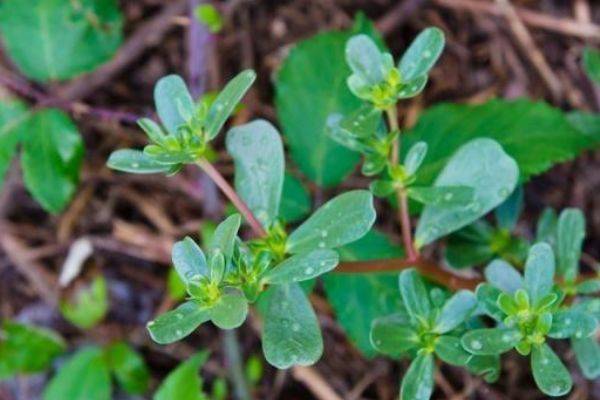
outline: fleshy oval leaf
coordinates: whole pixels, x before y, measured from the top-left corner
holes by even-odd
[[[335,268],[339,261],[339,256],[337,252],[329,249],[318,249],[310,252],[294,255],[274,267],[266,273],[262,279],[265,283],[274,284],[286,284],[303,281],[314,278]]]

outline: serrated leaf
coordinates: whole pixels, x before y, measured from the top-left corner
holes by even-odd
[[[5,101],[0,101],[0,189],[2,188],[5,176],[17,151],[17,144],[27,133],[26,127],[28,119],[30,115],[24,103],[18,100],[7,100]]]
[[[213,252],[217,250],[221,251],[227,259],[231,258],[233,254],[236,237],[241,224],[241,216],[237,213],[230,216],[217,226],[211,238],[208,248],[209,253]]]
[[[466,186],[438,186],[426,187],[412,186],[408,188],[407,193],[410,198],[426,205],[443,206],[463,205],[467,204],[473,200],[474,192],[473,188]]]
[[[62,337],[53,331],[43,328],[9,321],[5,320],[1,325],[0,334],[0,380],[9,378],[16,374],[23,374],[40,372],[49,367],[54,358],[63,353],[66,349],[66,344]]]
[[[581,256],[582,245],[585,234],[585,218],[580,209],[568,208],[561,212],[558,221],[556,232],[556,269],[557,275],[565,277],[568,280],[572,280],[577,277],[579,270],[579,260]]]
[[[509,328],[485,328],[483,329],[477,329],[469,331],[462,337],[461,341],[465,349],[471,353],[477,355],[494,355],[501,354],[510,350],[522,339],[522,335],[517,329]]]
[[[524,277],[524,287],[529,295],[530,301],[534,305],[545,296],[550,293],[554,283],[555,262],[553,250],[547,243],[537,243],[531,247],[525,266]]]
[[[209,309],[210,320],[218,327],[222,329],[233,329],[242,325],[246,319],[248,312],[248,303],[242,292],[235,290],[231,290],[231,291],[223,293],[220,298],[213,307]]]
[[[551,330],[547,333],[549,337],[559,339],[571,338],[580,339],[589,337],[593,334],[597,327],[597,323],[594,317],[579,311],[565,310],[553,314]]]
[[[83,329],[88,329],[94,326],[102,320],[108,311],[108,292],[106,282],[104,277],[100,276],[95,278],[89,286],[79,289],[75,295],[74,299],[62,301],[60,305],[60,310],[63,316],[71,323]]]
[[[439,333],[447,333],[454,329],[466,320],[473,312],[477,306],[477,300],[475,296],[472,292],[465,290],[460,290],[454,294],[451,298],[446,301],[439,314],[435,322],[435,330]]]
[[[201,324],[209,320],[211,316],[207,308],[201,308],[196,302],[189,301],[179,306],[175,309],[162,314],[152,321],[147,324],[147,328],[153,340],[158,343],[163,344],[171,343],[179,340],[187,336],[191,333]]]
[[[23,73],[36,81],[63,80],[90,71],[111,58],[122,42],[122,33],[123,17],[115,0],[92,0],[81,2],[46,0],[33,0],[26,2],[18,0],[8,0],[3,2],[0,8],[0,30],[7,53]]]
[[[533,346],[531,358],[531,366],[535,382],[541,391],[550,396],[560,396],[569,392],[572,387],[572,380],[568,370],[548,345],[545,343],[537,346]]]
[[[403,55],[398,65],[402,80],[406,82],[411,81],[416,78],[427,74],[440,56],[445,44],[445,40],[443,32],[439,28],[431,27],[424,30],[417,36]]]
[[[163,125],[170,134],[176,134],[178,127],[185,125],[194,113],[194,102],[185,83],[181,77],[177,75],[168,75],[158,80],[154,88],[154,99],[157,113]]]
[[[435,344],[435,354],[443,361],[449,364],[457,366],[463,366],[467,364],[473,356],[462,347],[460,339],[456,337],[447,335],[442,335],[437,340]]]
[[[268,304],[264,318],[262,338],[264,355],[267,361],[272,365],[280,369],[286,369],[294,365],[312,365],[319,359],[323,351],[323,341],[318,321],[310,303],[298,284],[294,283],[287,285],[275,285],[268,289],[271,293],[268,299]]]
[[[109,346],[105,351],[111,371],[115,376],[120,386],[124,388],[130,394],[143,394],[148,390],[150,374],[142,356],[126,343],[122,342],[118,342]]]
[[[213,139],[217,135],[224,125],[226,121],[233,112],[240,101],[256,79],[256,73],[252,70],[244,70],[231,80],[227,84],[219,94],[210,106],[206,120],[206,131],[209,139]]]
[[[486,266],[485,271],[485,277],[487,282],[506,293],[513,294],[519,289],[524,287],[523,276],[511,265],[507,262],[501,259],[496,259]]]
[[[429,297],[422,279],[415,269],[408,269],[401,272],[399,276],[399,284],[400,292],[402,297],[403,303],[411,317],[416,320],[425,320],[429,317],[431,310],[431,305]]]
[[[412,362],[402,381],[400,397],[401,400],[429,400],[433,391],[434,367],[434,357],[430,354],[420,354]]]
[[[23,140],[22,166],[24,182],[27,188],[44,209],[53,213],[58,213],[64,209],[76,191],[83,154],[83,142],[77,128],[67,114],[57,109],[44,109],[32,115],[27,124],[28,131]]]
[[[142,151],[130,149],[122,149],[112,152],[107,162],[107,166],[112,169],[124,172],[143,174],[158,173],[166,173],[171,170],[171,166],[159,163],[147,155]]]
[[[582,63],[583,68],[587,75],[591,80],[597,84],[600,84],[600,52],[596,49],[590,47],[586,47],[583,52]]]
[[[201,249],[192,238],[187,237],[182,240],[175,243],[172,249],[172,262],[180,278],[187,284],[197,275],[209,277],[209,272],[207,262],[204,254]]]
[[[344,273],[336,273],[323,275],[324,288],[329,302],[332,306],[338,321],[351,340],[363,354],[371,358],[375,354],[369,338],[372,321],[380,317],[396,312],[402,307],[398,290],[398,278],[396,273],[366,273],[362,274]],[[340,256],[344,261],[363,261],[374,259],[403,257],[402,247],[392,244],[386,236],[379,232],[372,230],[359,240],[338,249]]]
[[[43,400],[111,400],[111,385],[109,369],[105,358],[101,349],[97,347],[89,347],[78,351],[71,359],[63,365],[44,390],[43,395]]]
[[[235,186],[238,193],[261,223],[266,227],[270,226],[279,214],[279,206],[281,198],[283,184],[285,163],[282,143],[279,134],[273,125],[264,120],[258,120],[230,129],[227,135],[227,149],[235,161]]]
[[[293,254],[303,253],[318,248],[335,248],[357,240],[364,236],[371,228],[375,220],[376,216],[373,204],[373,198],[370,192],[363,190],[353,190],[342,194],[330,200],[318,210],[294,231],[289,236],[286,245],[287,251]]]
[[[415,243],[420,247],[467,225],[479,218],[503,202],[514,189],[518,179],[519,171],[515,161],[505,153],[501,146],[495,141],[485,138],[470,141],[459,149],[448,162],[436,180],[434,186],[465,186],[472,187],[474,191],[473,200],[467,204],[438,206],[432,205],[425,206],[416,229]]]
[[[304,218],[311,212],[311,199],[309,193],[300,180],[291,175],[286,173],[284,177],[281,202],[280,205],[279,217],[285,221],[291,223],[295,222]]]
[[[162,383],[153,397],[153,400],[209,400],[202,391],[202,380],[199,375],[199,370],[206,361],[208,357],[208,352],[202,352],[196,354],[184,362],[179,365],[176,369],[172,371]]]
[[[405,313],[398,313],[378,318],[373,321],[370,334],[370,340],[373,347],[379,352],[393,357],[397,357],[410,350],[417,348],[420,344],[420,340],[418,334],[411,325],[409,316]]]
[[[339,257],[337,252],[329,249],[318,249],[307,253],[300,253],[289,258],[274,267],[265,274],[262,279],[265,283],[272,284],[287,284],[311,279],[321,275],[331,270],[337,266],[339,261]]]
[[[496,140],[517,163],[520,171],[520,182],[525,182],[531,177],[547,170],[554,164],[572,159],[586,149],[598,147],[598,138],[573,127],[561,110],[542,102],[521,99],[519,100],[492,100],[480,105],[451,104],[447,103],[432,107],[422,114],[415,127],[404,135],[402,148],[409,148],[412,143],[425,140],[429,146],[427,160],[421,167],[415,184],[425,186],[433,182],[448,160],[456,150],[472,139],[484,137]],[[535,143],[535,151],[531,151],[531,143]]]
[[[592,380],[600,377],[600,345],[595,337],[588,337],[590,338],[572,339],[571,344],[580,368],[586,378]]]

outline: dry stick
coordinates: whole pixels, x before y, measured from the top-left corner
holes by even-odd
[[[560,18],[521,8],[516,7],[515,11],[525,24],[535,28],[539,28],[566,35],[589,39],[600,39],[600,26],[592,23],[585,23],[569,18]],[[480,1],[468,0],[432,0],[436,5],[447,8],[462,11],[468,11],[474,14],[480,13],[498,16],[504,16],[504,11],[496,4]]]
[[[561,98],[563,91],[560,81],[548,64],[543,54],[537,46],[530,33],[517,13],[509,0],[496,0],[504,14],[509,24],[509,26],[519,45],[523,53],[530,61],[550,91],[554,99],[557,100]]]
[[[295,379],[303,383],[310,388],[314,395],[321,400],[342,400],[342,398],[335,393],[325,379],[313,369],[308,367],[301,366],[297,366],[292,369],[292,374]]]

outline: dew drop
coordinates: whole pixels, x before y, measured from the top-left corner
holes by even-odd
[[[181,336],[182,335],[182,331],[180,330],[176,330],[176,334],[177,336]]]
[[[132,167],[135,168],[139,168],[140,164],[139,166],[139,163],[135,162],[133,164],[132,162]]]
[[[321,237],[325,238],[326,237],[328,236],[328,232],[326,230],[322,230],[320,233]]]
[[[311,275],[314,271],[315,270],[311,267],[309,267],[305,269],[305,274],[307,275]]]
[[[180,320],[183,319],[183,315],[178,313],[177,315],[176,313],[176,318]]]
[[[155,321],[151,321],[146,325],[149,327],[153,326],[155,323]]]
[[[562,390],[561,386],[557,385],[553,385],[550,390],[552,394],[557,394],[562,392]]]
[[[325,246],[325,242],[321,241],[320,243],[319,241],[318,247],[320,248],[324,248]]]
[[[453,194],[451,193],[446,193],[444,196],[444,200],[448,201],[452,200],[453,196]]]
[[[583,335],[581,331],[578,331],[575,333],[575,337],[578,338],[578,339],[583,337]]]
[[[406,96],[407,94],[408,93],[404,90],[403,90],[399,92],[400,96]]]
[[[506,334],[502,336],[502,341],[506,342],[510,342],[512,338],[512,337],[513,336]]]
[[[411,89],[412,92],[416,92],[418,88],[417,86],[412,86]]]
[[[218,111],[222,111],[224,107],[222,104],[218,104],[217,103],[216,108]]]
[[[565,319],[565,323],[566,325],[570,325],[572,321],[570,320],[572,319],[569,318]]]
[[[499,188],[498,195],[501,197],[506,197],[510,194],[510,190],[507,188],[501,188],[500,190]]]
[[[428,50],[427,50],[423,52],[422,57],[425,59],[430,58],[432,55],[430,51]]]
[[[292,326],[292,330],[295,332],[298,332],[300,329],[300,325],[298,323],[294,323]]]
[[[321,261],[320,264],[321,267],[325,267],[326,266],[326,262],[325,261]]]
[[[542,361],[541,359],[541,363],[544,365],[547,365],[549,362],[550,361],[546,358],[545,357]]]
[[[476,350],[480,350],[483,347],[481,342],[477,340],[473,340],[470,344],[472,349]]]

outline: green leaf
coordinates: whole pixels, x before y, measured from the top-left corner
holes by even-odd
[[[153,340],[158,343],[163,344],[171,343],[179,340],[187,336],[191,333],[201,324],[209,320],[210,316],[209,312],[206,308],[202,308],[193,301],[189,301],[179,306],[175,309],[159,316],[154,320],[147,324],[147,328]]]
[[[415,269],[408,269],[401,272],[399,276],[399,286],[404,305],[412,318],[418,320],[425,320],[429,317],[431,310],[431,303],[426,289],[422,279]]]
[[[173,168],[169,165],[162,164],[157,162],[142,151],[130,149],[122,149],[112,152],[106,164],[107,166],[112,169],[124,172],[143,174],[160,173],[167,173]]]
[[[0,189],[2,188],[5,176],[17,151],[17,143],[28,133],[26,129],[26,122],[30,115],[25,106],[20,100],[7,100],[5,101],[0,101]]]
[[[522,186],[518,186],[513,192],[494,212],[497,223],[499,228],[509,231],[513,231],[516,226],[524,204],[524,191]]]
[[[153,397],[153,400],[208,400],[206,396],[202,391],[202,380],[199,375],[199,370],[206,361],[208,357],[208,352],[202,352],[196,354],[173,370],[162,383]]]
[[[178,301],[184,299],[187,293],[186,290],[186,286],[179,276],[175,268],[170,268],[168,273],[167,280],[167,291],[171,299]]]
[[[223,27],[224,22],[222,17],[218,10],[211,4],[202,4],[195,8],[194,12],[197,19],[206,26],[211,33],[218,33]]]
[[[476,295],[478,301],[478,305],[481,310],[494,319],[498,321],[502,321],[505,316],[503,311],[499,309],[498,303],[498,299],[502,292],[497,288],[490,284],[484,283],[477,286]]]
[[[206,120],[206,132],[210,140],[217,136],[217,135],[224,125],[226,121],[233,112],[238,104],[252,85],[256,78],[256,73],[252,70],[247,69],[241,72],[228,83],[218,95],[210,107],[208,113]]]
[[[495,355],[504,353],[512,349],[522,339],[522,335],[517,329],[509,328],[485,328],[472,330],[463,335],[461,341],[464,348],[471,353],[477,355]]]
[[[583,51],[582,64],[583,68],[587,75],[591,80],[597,84],[600,84],[600,52],[595,49],[590,47],[586,47]]]
[[[58,213],[63,210],[75,192],[79,178],[79,174],[83,153],[83,143],[77,128],[65,113],[56,109],[46,109],[34,113],[27,123],[28,132],[23,139],[23,148],[22,163],[24,182],[27,188],[44,209],[53,213]]]
[[[403,164],[405,168],[408,175],[411,175],[415,174],[422,164],[427,154],[428,147],[426,142],[418,142],[413,144],[406,155]]]
[[[211,239],[209,247],[208,246],[209,254],[219,249],[227,259],[232,259],[236,237],[241,224],[241,216],[237,213],[230,216],[216,227]]]
[[[88,329],[94,326],[104,318],[108,310],[108,297],[106,281],[103,276],[98,276],[93,281],[89,287],[82,288],[77,292],[72,302],[68,300],[61,302],[60,309],[61,313],[68,321],[82,329]]]
[[[284,221],[292,223],[300,220],[306,217],[311,212],[311,199],[309,193],[300,180],[291,175],[286,173],[284,178],[281,202],[279,215]]]
[[[523,278],[519,272],[511,265],[502,259],[496,259],[486,266],[485,271],[485,277],[487,281],[495,287],[509,294],[514,294],[516,291],[524,286]]]
[[[351,340],[364,355],[371,357],[375,355],[370,339],[371,322],[380,317],[396,312],[401,308],[400,296],[398,296],[398,278],[396,273],[365,273],[361,274],[345,273],[337,273],[323,275],[324,289],[338,321]],[[338,249],[341,258],[346,261],[363,261],[375,259],[401,257],[403,254],[400,247],[392,244],[386,236],[379,232],[372,230],[359,240]]]
[[[294,282],[298,282],[314,278],[323,274],[333,269],[338,265],[339,257],[337,252],[329,249],[319,249],[306,253],[300,253],[289,258],[274,267],[265,274],[262,279],[265,283],[272,284],[288,284]]]
[[[497,354],[493,356],[472,356],[468,362],[466,368],[467,366],[468,371],[474,374],[482,376],[485,381],[489,383],[492,383],[498,380],[500,373],[501,366],[500,365],[500,358]]]
[[[232,128],[227,135],[227,149],[235,161],[235,189],[261,223],[266,227],[270,226],[278,215],[283,185],[285,163],[281,139],[275,127],[265,120],[258,120]]]
[[[346,84],[346,79],[351,73],[345,59],[345,43],[355,31],[323,33],[296,44],[285,60],[277,76],[275,85],[276,93],[275,101],[278,117],[291,152],[291,157],[307,177],[318,185],[328,187],[337,185],[354,169],[359,160],[359,155],[334,142],[327,133],[327,119],[333,114],[348,115],[359,108],[362,102],[350,92]],[[360,31],[368,33],[370,23]]]
[[[577,284],[576,289],[578,294],[594,294],[600,292],[600,279],[588,279],[588,280],[581,282]]]
[[[43,400],[111,400],[111,385],[109,369],[103,353],[101,349],[97,347],[89,347],[78,351],[75,355],[64,364],[43,391]]]
[[[569,392],[572,387],[572,380],[568,370],[548,345],[545,343],[534,347],[533,346],[531,358],[531,366],[535,382],[540,390],[544,393],[550,396],[561,396]]]
[[[178,127],[185,125],[194,113],[194,102],[183,79],[177,75],[167,75],[156,82],[154,89],[154,99],[157,113],[163,125],[170,134],[176,134]]]
[[[432,354],[419,354],[412,362],[402,381],[400,397],[401,400],[429,400],[433,391],[434,369],[434,359]]]
[[[276,285],[269,288],[270,294],[264,320],[262,337],[264,354],[267,361],[272,365],[280,369],[286,369],[295,365],[312,365],[319,359],[323,351],[323,342],[318,321],[309,301],[297,283],[286,285]]]
[[[398,65],[400,72],[402,81],[407,82],[427,74],[442,53],[445,43],[444,33],[439,28],[433,27],[429,27],[421,32],[414,40],[403,55]]]
[[[579,311],[565,310],[553,314],[552,325],[548,335],[550,338],[561,339],[570,338],[581,339],[589,337],[593,334],[597,327],[596,319],[592,316]]]
[[[248,303],[242,292],[236,289],[224,293],[213,307],[208,311],[212,322],[218,327],[222,329],[233,329],[241,326],[246,319],[248,312]]]
[[[105,350],[108,360],[108,364],[120,386],[124,388],[129,394],[143,394],[148,390],[150,377],[150,373],[141,355],[126,343],[122,342],[118,342],[111,345]]]
[[[25,2],[18,0],[7,0],[2,2],[0,9],[0,30],[5,48],[10,57],[24,74],[37,81],[64,80],[92,70],[112,57],[122,42],[122,33],[123,17],[115,0],[90,0],[82,2],[47,0],[33,0]]]
[[[180,241],[175,243],[172,249],[172,262],[180,278],[187,284],[197,275],[209,277],[209,273],[206,259],[202,251],[192,238],[187,237]]]
[[[371,345],[379,352],[394,357],[398,357],[410,350],[417,348],[420,344],[420,340],[418,334],[411,325],[409,316],[404,313],[398,313],[378,318],[373,321],[370,334]]]
[[[29,325],[17,323],[6,320],[1,324],[0,335],[0,380],[11,377],[16,374],[41,372],[49,367],[54,358],[64,352],[66,348],[66,344],[62,337],[50,330]]]
[[[420,169],[416,184],[426,186],[432,182],[455,151],[469,141],[476,138],[484,137],[496,140],[508,155],[515,159],[520,171],[520,181],[525,182],[532,176],[542,173],[555,164],[572,159],[586,149],[597,147],[598,139],[573,127],[561,110],[542,102],[521,99],[519,100],[493,100],[480,105],[455,104],[447,103],[432,107],[422,114],[415,127],[404,135],[402,148],[409,148],[412,143],[424,140],[429,146],[427,159]],[[535,143],[535,151],[531,151],[532,143]]]
[[[428,205],[440,206],[440,207],[456,205],[464,205],[468,204],[473,200],[474,192],[473,188],[466,186],[448,186],[426,187],[410,186],[407,192],[410,198],[421,203]]]
[[[526,263],[524,274],[524,286],[533,305],[537,304],[541,299],[551,292],[554,282],[555,263],[554,254],[551,247],[546,243],[537,243],[531,247]]]
[[[492,140],[485,138],[481,138],[470,141],[459,149],[448,162],[436,180],[434,186],[467,186],[472,187],[474,191],[473,200],[466,204],[437,206],[433,205],[425,206],[417,227],[415,237],[415,243],[420,247],[463,227],[479,218],[503,202],[515,188],[519,173],[518,167],[513,159],[507,155],[499,144]]]
[[[472,292],[465,290],[460,290],[453,295],[449,300],[447,300],[436,320],[434,329],[439,333],[447,333],[454,329],[468,318],[477,307],[477,300],[475,296]]]
[[[579,269],[579,260],[581,256],[582,243],[585,236],[585,218],[581,210],[573,208],[568,208],[561,212],[558,221],[556,233],[556,263],[557,275],[565,277],[568,280],[572,280],[577,277]]]
[[[437,340],[435,344],[435,353],[441,360],[449,364],[457,366],[463,366],[467,364],[473,356],[464,349],[459,338],[447,335],[442,335]]]
[[[558,222],[558,218],[555,211],[551,208],[548,207],[543,211],[538,220],[536,228],[536,236],[535,238],[537,242],[546,242],[549,244],[554,246],[556,241],[556,231]]]
[[[452,268],[464,268],[485,263],[495,256],[492,247],[492,242],[495,232],[494,228],[486,221],[480,219],[450,235],[446,241],[445,255],[446,259]]]
[[[345,49],[345,58],[353,73],[365,83],[370,86],[374,86],[380,83],[386,78],[385,74],[386,70],[383,63],[383,55],[373,40],[367,34],[359,34],[350,38],[346,44]]]
[[[572,339],[571,343],[578,363],[585,377],[590,380],[597,379],[600,375],[600,345],[595,337],[587,337],[589,338],[576,339]]]
[[[286,245],[287,251],[293,254],[303,253],[319,248],[335,248],[359,239],[367,233],[375,221],[376,215],[373,204],[373,198],[370,192],[363,190],[353,190],[342,194],[330,200],[321,207],[289,236]]]

